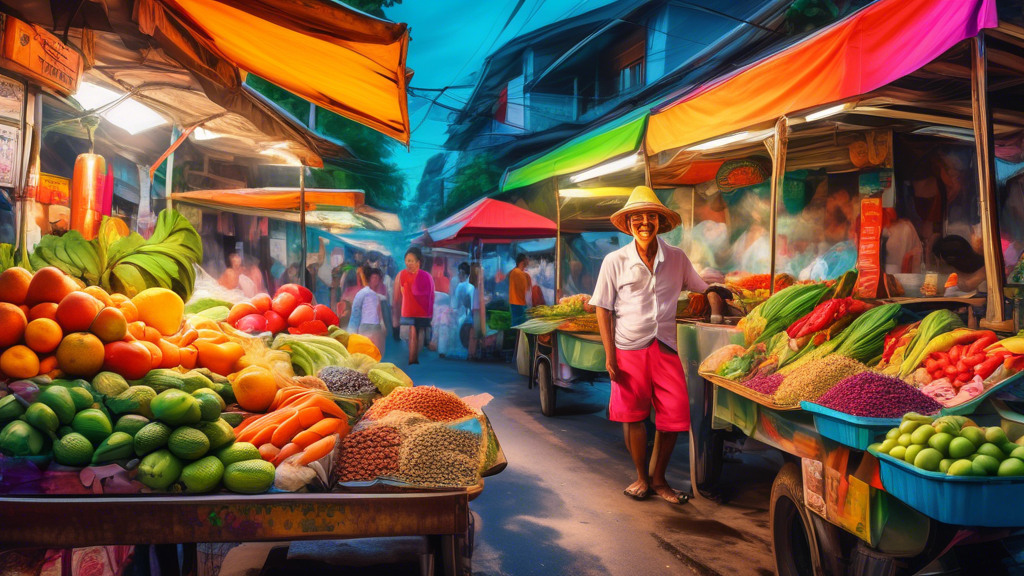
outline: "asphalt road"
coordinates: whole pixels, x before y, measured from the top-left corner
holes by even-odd
[[[699,500],[677,507],[654,496],[640,503],[624,496],[622,490],[632,482],[632,466],[623,443],[621,426],[605,419],[609,383],[584,384],[572,391],[559,391],[557,416],[550,418],[541,415],[537,389],[527,390],[526,380],[509,364],[445,360],[426,352],[420,365],[407,369],[417,385],[434,385],[464,395],[488,393],[494,397],[486,409],[510,465],[501,474],[487,479],[483,493],[471,504],[475,525],[474,573],[481,575],[646,575],[692,573],[698,574],[765,575],[773,573],[768,525],[770,483],[779,464],[770,453],[744,452],[738,461],[727,463],[723,475],[728,504]],[[401,548],[415,555],[416,543],[353,542],[293,543],[286,562],[277,573],[328,571],[327,564],[344,565],[397,559]],[[244,566],[259,567],[268,547],[255,546],[245,555],[234,549],[219,574],[245,574]],[[669,470],[668,481],[678,489],[689,489],[688,448],[683,435]],[[417,573],[413,565],[407,564],[388,573]],[[405,365],[392,346],[388,358]]]

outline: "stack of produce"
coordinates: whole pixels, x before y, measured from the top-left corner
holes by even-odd
[[[157,287],[172,290],[187,302],[191,296],[196,277],[195,266],[202,261],[202,239],[184,216],[173,210],[164,210],[159,214],[154,232],[148,240],[133,232],[120,219],[104,217],[97,237],[88,241],[75,230],[60,236],[46,235],[41,238],[30,258],[31,266],[37,270],[51,266],[79,280],[86,286],[97,286],[110,293],[119,293],[131,297],[149,288]]]
[[[239,441],[249,442],[258,448],[259,457],[276,467],[290,459],[298,466],[303,466],[320,459],[334,451],[339,438],[348,434],[349,426],[348,416],[329,394],[300,387],[292,387],[278,390],[266,414],[253,416],[244,420],[233,430]]]
[[[901,309],[898,304],[887,304],[865,311],[837,336],[805,352],[779,371],[789,373],[806,363],[832,355],[844,356],[869,365],[876,365],[882,354],[886,335],[898,324],[896,319]],[[812,342],[807,346],[813,346]]]
[[[872,445],[869,450],[885,454],[926,471],[939,472],[952,476],[1024,476],[1024,436],[1011,443],[1000,427],[979,428],[973,421],[963,417],[949,416],[936,419],[912,413],[904,415],[902,423],[888,432],[884,442]]]
[[[527,315],[529,319],[523,326],[536,325],[541,328],[540,332],[546,332],[545,326],[555,329],[559,329],[567,331],[596,333],[598,330],[595,307],[589,304],[591,296],[587,294],[579,294],[561,298],[557,304],[553,306],[540,305],[527,309]]]
[[[330,326],[339,326],[339,318],[328,306],[321,304],[313,304],[313,296],[311,290],[296,284],[285,284],[276,291],[273,298],[267,293],[258,294],[248,301],[235,304],[230,310],[226,318],[228,324],[243,332],[252,333],[269,332],[273,334],[281,333],[327,335]]]
[[[783,380],[773,395],[773,399],[776,404],[787,406],[798,404],[802,401],[816,401],[831,390],[840,382],[847,378],[867,371],[867,367],[861,363],[845,356],[834,354],[810,361],[785,376]]]
[[[839,382],[814,402],[820,405],[847,414],[860,417],[883,418],[898,418],[909,412],[915,412],[925,414],[934,414],[940,411],[942,406],[913,387],[894,377],[868,371],[853,375]]]
[[[945,309],[932,312],[922,320],[915,335],[906,346],[903,356],[903,361],[900,366],[899,378],[907,378],[918,368],[929,353],[936,350],[926,351],[930,344],[936,337],[959,328],[964,328],[964,324],[957,315],[950,311]]]
[[[781,332],[803,316],[812,311],[829,289],[826,284],[806,284],[791,286],[774,294],[741,320],[740,325],[748,345],[761,343]]]

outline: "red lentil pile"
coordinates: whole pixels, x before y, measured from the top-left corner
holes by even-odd
[[[355,430],[344,438],[338,464],[339,482],[370,481],[380,476],[387,476],[396,474],[399,468],[399,456],[402,439],[398,430],[391,426],[375,425]]]
[[[387,396],[375,402],[365,416],[373,420],[380,419],[395,410],[418,413],[433,421],[452,421],[459,420],[474,414],[473,410],[454,394],[443,391],[435,387],[419,386],[408,388],[398,388]]]

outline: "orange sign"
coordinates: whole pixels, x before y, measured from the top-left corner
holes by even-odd
[[[883,219],[882,202],[880,198],[863,199],[861,205],[861,224],[859,232],[859,245],[857,265],[859,274],[857,283],[855,287],[855,295],[862,298],[872,298],[876,297],[881,276],[880,250]]]
[[[49,174],[43,173],[40,176],[38,189],[36,195],[36,200],[41,203],[67,206],[69,202],[70,179]]]
[[[7,66],[64,95],[71,95],[77,91],[83,68],[83,62],[80,54],[65,44],[58,38],[43,28],[6,16],[3,34],[3,57]]]

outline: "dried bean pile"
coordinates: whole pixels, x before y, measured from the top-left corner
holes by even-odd
[[[332,392],[343,395],[361,395],[373,393],[378,390],[365,374],[349,368],[337,366],[327,366],[320,370],[318,378],[323,381],[327,388]]]
[[[794,405],[802,401],[815,401],[822,395],[843,379],[868,370],[866,366],[855,360],[836,354],[832,354],[823,358],[810,361],[788,374],[775,392],[774,401],[779,405]]]
[[[355,430],[344,438],[338,465],[339,481],[344,482],[373,480],[380,476],[392,476],[398,472],[400,447],[402,440],[401,436],[396,428],[383,425],[374,425]]]
[[[896,378],[878,373],[870,372],[848,377],[840,382],[816,401],[819,405],[851,415],[863,417],[886,418],[900,418],[910,411],[928,415],[937,413],[942,408],[940,404],[915,388]]]
[[[481,441],[480,436],[468,431],[455,429],[443,424],[435,423],[415,428],[401,449],[399,468],[399,476],[411,483],[425,486],[442,487],[474,486],[479,480]]]
[[[407,388],[398,388],[386,397],[376,401],[367,413],[365,417],[375,420],[381,418],[391,412],[398,410],[418,413],[433,421],[451,421],[458,420],[474,414],[473,410],[454,394],[430,386],[418,386]]]
[[[775,394],[785,378],[782,374],[774,373],[773,374],[760,376],[741,382],[742,385],[756,392],[769,396]]]

